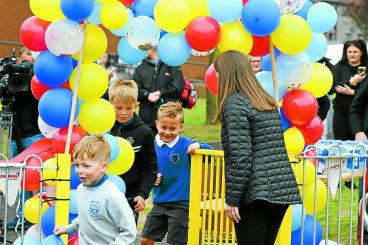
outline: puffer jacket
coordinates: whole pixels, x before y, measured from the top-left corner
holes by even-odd
[[[222,125],[221,138],[224,151],[226,172],[226,204],[238,207],[249,203],[255,200],[263,200],[271,203],[280,204],[292,204],[301,203],[301,199],[295,178],[286,151],[281,124],[280,116],[277,110],[267,111],[260,111],[255,109],[247,98],[242,93],[237,93],[227,98],[222,109]]]

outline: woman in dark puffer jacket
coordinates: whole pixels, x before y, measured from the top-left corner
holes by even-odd
[[[235,222],[235,228],[238,244],[264,245],[268,244],[273,245],[286,210],[290,204],[301,203],[298,187],[286,152],[277,102],[262,87],[254,75],[250,62],[245,55],[237,51],[228,51],[221,54],[215,62],[215,68],[218,73],[219,81],[218,108],[216,120],[222,122],[221,133],[221,139],[225,157],[226,175],[226,211],[229,218]]]

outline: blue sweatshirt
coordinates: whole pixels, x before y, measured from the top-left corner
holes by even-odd
[[[175,203],[189,205],[190,177],[190,156],[187,152],[188,146],[196,142],[192,139],[181,136],[174,145],[171,143],[166,144],[158,143],[156,137],[155,144],[158,166],[158,172],[162,174],[162,180],[159,186],[155,186],[153,189],[153,203]],[[200,149],[214,149],[211,146],[204,143],[200,143]]]

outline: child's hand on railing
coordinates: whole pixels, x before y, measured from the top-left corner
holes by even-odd
[[[195,150],[195,149],[199,149],[200,148],[200,144],[196,142],[188,146],[188,148],[187,153],[190,154],[194,154]]]

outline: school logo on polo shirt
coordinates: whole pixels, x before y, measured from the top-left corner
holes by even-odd
[[[90,209],[89,212],[92,217],[97,218],[99,217],[100,213],[100,203],[95,201],[91,201],[90,205]]]
[[[175,164],[179,163],[180,159],[180,154],[171,154],[170,157],[172,162]]]

